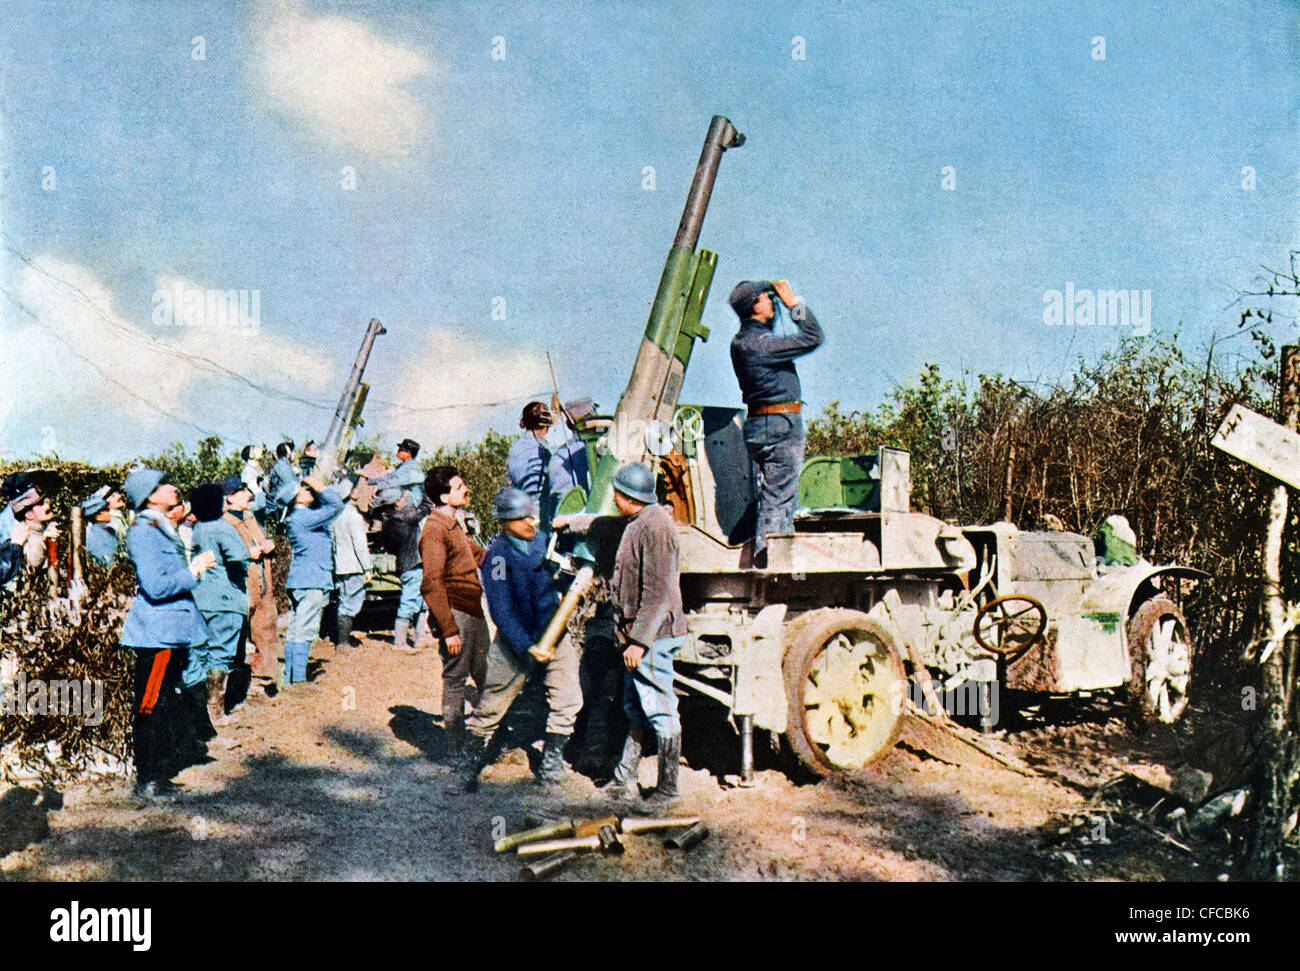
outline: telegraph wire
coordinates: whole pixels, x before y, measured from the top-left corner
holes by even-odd
[[[237,439],[201,425],[174,413],[141,396],[128,386],[112,377],[88,357],[81,353],[65,338],[43,321],[7,288],[0,287],[0,291],[38,326],[44,330],[66,347],[70,353],[91,367],[107,382],[125,393],[130,397],[165,417],[196,430],[206,436],[213,436],[232,441]]]
[[[212,373],[219,373],[265,395],[319,409],[332,411],[335,406],[315,401],[259,383],[209,358],[170,347],[154,338],[149,338],[131,328],[122,325],[105,313],[87,293],[76,285],[45,269],[19,248],[8,234],[0,232],[7,242],[5,247],[25,264],[46,278],[76,293],[95,316],[124,338],[137,345],[184,361],[197,369]]]
[[[54,284],[76,294],[75,298],[85,305],[98,320],[124,339],[140,347],[175,358],[203,372],[226,377],[264,395],[322,410],[332,411],[336,406],[315,401],[260,383],[209,358],[171,347],[115,320],[99,306],[91,296],[75,284],[46,269],[19,247],[12,236],[0,231],[6,242],[5,248],[26,265]],[[404,405],[378,398],[370,399],[397,417],[404,415],[431,414],[453,409],[486,409],[500,407],[543,396],[544,392],[484,402],[460,402],[429,406]],[[161,410],[107,375],[93,362],[76,351],[12,293],[4,289],[5,295],[36,323],[53,334],[79,358],[89,364],[108,381],[163,414],[197,429],[210,432],[193,423]]]

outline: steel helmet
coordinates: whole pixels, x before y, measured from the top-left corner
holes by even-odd
[[[493,516],[499,521],[503,522],[528,518],[536,516],[536,508],[532,497],[518,489],[508,486],[501,489],[493,499]]]
[[[123,491],[132,509],[139,511],[143,508],[149,498],[163,482],[166,477],[164,473],[158,470],[145,468],[131,472],[126,478],[123,485]]]
[[[628,463],[619,468],[613,478],[613,486],[616,491],[636,501],[649,505],[657,502],[654,476],[649,467],[643,463]]]

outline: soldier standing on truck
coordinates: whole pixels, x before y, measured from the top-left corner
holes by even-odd
[[[552,413],[542,401],[532,401],[523,408],[519,424],[524,433],[512,444],[507,457],[507,472],[508,484],[529,495],[537,506],[543,523],[549,522],[550,481],[549,473],[552,454],[544,440],[554,421]]]
[[[804,457],[804,430],[801,415],[801,388],[793,360],[819,347],[825,337],[812,313],[784,279],[772,283],[743,281],[734,288],[728,299],[741,321],[741,327],[731,344],[732,362],[748,412],[743,431],[747,450],[754,466],[758,496],[753,565],[766,567],[768,534],[792,532],[799,475]],[[775,295],[789,310],[798,331],[794,336],[776,337],[772,330],[778,313],[771,298]]]
[[[425,497],[423,485],[426,474],[420,469],[417,459],[421,446],[409,437],[397,444],[395,455],[399,463],[396,468],[372,480],[376,491],[382,491],[393,488],[401,489],[406,496],[409,507],[414,508],[420,504]]]

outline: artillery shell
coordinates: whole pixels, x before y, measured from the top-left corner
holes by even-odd
[[[552,823],[565,821],[568,817],[561,813],[539,808],[535,808],[525,814],[523,822],[525,829],[535,828]]]
[[[520,869],[518,878],[522,881],[532,882],[544,880],[560,872],[568,867],[576,857],[576,851],[561,851],[527,864]]]
[[[675,833],[664,840],[664,845],[669,848],[688,851],[703,841],[709,834],[707,827],[701,822],[697,822],[683,832]]]
[[[500,853],[514,848],[519,845],[557,837],[572,835],[574,823],[570,820],[563,820],[544,824],[518,833],[508,835],[494,842],[494,851]]]
[[[571,850],[601,850],[601,843],[598,833],[590,836],[551,840],[518,845],[516,852],[519,857],[542,856],[556,851]]]
[[[650,831],[672,829],[686,829],[700,822],[700,817],[696,816],[688,817],[666,817],[662,818],[648,817],[625,817],[620,824],[620,831],[625,834],[635,834]]]
[[[599,833],[602,828],[609,827],[617,832],[619,828],[619,819],[615,816],[609,815],[597,819],[589,820],[576,824],[573,831],[572,836],[586,836]]]

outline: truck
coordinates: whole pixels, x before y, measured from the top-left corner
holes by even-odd
[[[1059,696],[1121,688],[1137,721],[1173,723],[1186,709],[1193,650],[1177,597],[1181,581],[1204,579],[1205,573],[1183,566],[1099,561],[1091,538],[1064,530],[1026,531],[1007,521],[984,526],[955,525],[912,509],[909,452],[883,445],[870,455],[812,456],[802,466],[793,532],[769,535],[765,565],[754,564],[755,479],[742,434],[744,409],[679,401],[694,342],[710,335],[700,320],[719,257],[696,246],[722,154],[746,141],[727,118],[713,117],[629,380],[613,414],[586,417],[578,426],[593,471],[588,491],[576,487],[560,501],[558,512],[613,513],[612,475],[624,462],[647,462],[656,472],[659,498],[671,508],[679,534],[681,586],[689,633],[674,666],[677,689],[723,706],[739,740],[742,784],[753,779],[754,728],[782,737],[803,765],[820,776],[863,769],[892,749],[910,705],[964,689],[974,692],[985,728],[991,728],[992,694],[1004,690]],[[558,546],[557,555],[569,566],[608,562],[619,535]]]

